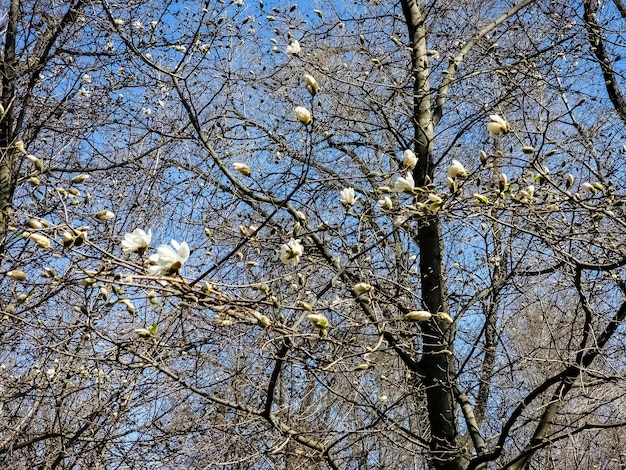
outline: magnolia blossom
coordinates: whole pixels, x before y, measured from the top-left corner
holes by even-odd
[[[101,210],[96,213],[95,216],[97,219],[103,221],[107,221],[113,219],[115,215],[113,211],[107,210]]]
[[[301,52],[301,47],[298,41],[296,40],[291,40],[289,44],[286,49],[286,53],[288,54],[297,55]]]
[[[80,174],[72,178],[72,183],[77,184],[78,184],[85,182],[88,178],[89,180],[90,176],[85,174]]]
[[[352,287],[352,291],[358,296],[369,292],[374,290],[374,287],[369,284],[364,282],[361,282],[356,284]]]
[[[34,243],[40,247],[45,249],[50,248],[51,244],[51,241],[46,237],[42,235],[36,234],[31,234],[29,237]]]
[[[354,204],[357,198],[355,194],[354,188],[350,187],[347,187],[340,191],[341,196],[341,200],[342,204],[344,204],[348,206],[350,206]]]
[[[431,192],[428,196],[428,200],[430,203],[428,207],[429,211],[433,213],[437,213],[440,209],[444,201],[441,197]]]
[[[405,315],[405,320],[410,321],[427,321],[431,319],[432,318],[432,314],[430,312],[426,311],[412,311],[406,314]]]
[[[506,174],[502,173],[501,173],[498,178],[499,187],[501,191],[503,191],[507,188],[508,184],[508,178]]]
[[[453,193],[457,192],[458,186],[456,182],[453,178],[449,177],[446,177],[446,183],[449,190]]]
[[[125,234],[124,239],[121,243],[123,252],[126,253],[138,252],[140,255],[144,253],[151,241],[152,234],[150,228],[147,233],[143,230],[138,228],[133,231],[133,232]]]
[[[319,87],[318,83],[314,77],[312,75],[306,74],[305,76],[304,74],[304,79],[307,89],[311,95],[315,96],[319,89]]]
[[[399,177],[396,181],[394,187],[394,192],[413,192],[415,188],[415,183],[411,172],[407,172],[406,177]]]
[[[238,162],[234,162],[236,163],[233,163],[233,168],[240,173],[245,176],[249,176],[251,175],[251,171],[250,167],[246,164]]]
[[[581,184],[581,189],[585,191],[595,193],[596,191],[596,190],[592,184],[588,182],[585,182]]]
[[[310,111],[306,108],[302,106],[297,106],[294,110],[296,118],[302,123],[306,125],[310,124],[312,121],[312,117]]]
[[[288,243],[282,245],[280,251],[280,261],[287,265],[296,265],[300,261],[300,257],[304,254],[304,249],[300,242],[300,240],[291,238]]]
[[[382,199],[378,200],[377,204],[384,210],[389,210],[393,209],[393,204],[391,198],[388,196],[384,196]]]
[[[489,116],[491,121],[487,125],[487,130],[494,133],[506,133],[510,131],[510,124],[504,119],[500,116],[495,114]]]
[[[529,185],[524,189],[519,191],[519,195],[522,197],[522,201],[525,202],[529,202],[533,199],[535,191],[535,189],[534,185]]]
[[[17,281],[24,281],[28,278],[25,272],[20,270],[11,270],[6,273],[7,277]]]
[[[416,166],[418,159],[414,152],[410,149],[406,149],[403,154],[402,160],[405,167],[411,170]]]
[[[178,273],[184,263],[189,258],[190,250],[186,242],[179,243],[175,240],[171,240],[171,247],[167,245],[162,245],[158,248],[157,253],[150,256],[149,260],[154,264],[148,268],[149,274],[153,275]]]
[[[42,229],[44,225],[40,220],[34,219],[30,219],[25,222],[26,227],[31,229],[38,230]]]
[[[465,177],[469,175],[469,173],[461,163],[457,160],[453,160],[451,165],[448,169],[447,176],[453,179],[459,177]]]
[[[441,320],[448,323],[453,323],[453,320],[449,313],[443,312],[438,312],[435,316]]]

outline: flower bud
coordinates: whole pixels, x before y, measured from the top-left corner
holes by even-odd
[[[90,176],[85,174],[80,174],[72,178],[72,183],[77,184],[83,183],[85,181],[90,178]]]
[[[306,125],[310,124],[312,121],[312,117],[310,111],[306,108],[302,106],[297,106],[294,111],[296,116],[297,120]]]
[[[305,76],[304,74],[304,79],[306,86],[307,89],[312,96],[315,96],[319,90],[319,86],[317,81],[316,80],[312,75],[306,74]]]
[[[404,317],[406,321],[427,321],[431,319],[432,315],[430,312],[426,311],[412,311],[408,313],[404,315]]]
[[[51,244],[50,240],[46,237],[42,235],[36,234],[31,234],[29,237],[35,244],[42,248],[46,249],[50,248]]]
[[[113,211],[107,210],[101,210],[96,213],[95,216],[97,219],[103,221],[107,221],[113,219],[115,215]]]
[[[7,276],[12,279],[18,281],[24,281],[28,278],[25,272],[20,270],[11,270],[6,273]]]
[[[251,175],[251,171],[250,167],[246,164],[238,162],[234,162],[236,163],[233,163],[233,168],[241,174],[245,176],[249,176]]]

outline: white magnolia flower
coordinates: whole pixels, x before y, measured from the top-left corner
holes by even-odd
[[[310,124],[312,121],[312,117],[310,111],[306,108],[302,106],[297,106],[294,110],[296,118],[302,123],[306,125]]]
[[[301,47],[298,41],[296,40],[291,40],[289,44],[286,49],[286,53],[288,54],[297,55],[301,52]]]
[[[246,164],[244,163],[236,162],[234,163],[233,164],[233,168],[241,174],[245,176],[249,176],[251,175],[251,171],[250,167]]]
[[[84,182],[88,179],[90,178],[90,176],[85,174],[79,174],[71,179],[71,182],[75,184],[80,184]]]
[[[304,74],[304,79],[307,89],[311,94],[311,95],[315,96],[319,89],[319,87],[318,83],[314,77],[312,75],[306,74],[305,76]]]
[[[347,187],[340,191],[341,197],[341,203],[345,205],[350,206],[354,204],[357,198],[355,194],[354,188],[350,187]]]
[[[133,231],[133,232],[125,234],[124,239],[121,243],[123,252],[126,253],[139,252],[140,255],[144,253],[146,249],[149,245],[151,241],[152,234],[150,228],[147,233],[143,230],[138,228]]]
[[[469,175],[469,173],[461,163],[457,160],[453,160],[451,165],[448,169],[447,176],[453,179],[459,177],[465,177]]]
[[[508,185],[508,178],[506,174],[502,173],[501,173],[498,178],[498,181],[501,192],[502,191],[506,189]]]
[[[29,238],[31,240],[37,245],[42,248],[46,249],[50,248],[51,244],[51,241],[46,237],[42,235],[36,234],[31,234],[30,233]]]
[[[148,268],[148,273],[152,275],[167,274],[171,274],[179,272],[182,266],[187,260],[190,254],[190,250],[186,242],[179,243],[175,240],[171,240],[171,247],[167,245],[162,245],[158,248],[157,253],[150,256],[149,260],[154,264]]]
[[[399,177],[396,181],[394,187],[394,192],[413,192],[415,188],[415,183],[411,172],[407,172],[406,177]]]
[[[505,119],[498,115],[489,115],[491,121],[487,125],[487,130],[494,133],[506,133],[510,131],[510,124]]]
[[[137,20],[133,22],[133,27],[138,31],[143,31],[145,26],[144,25],[141,21]]]
[[[300,240],[291,238],[288,243],[282,245],[280,251],[280,261],[287,265],[296,265],[300,261],[300,257],[304,254],[304,249],[300,242]]]
[[[11,270],[6,273],[7,277],[17,281],[24,281],[28,278],[25,272],[20,270]]]
[[[81,78],[82,83],[87,84],[88,84],[92,83],[92,79],[90,75],[88,74],[84,74]]]
[[[377,204],[384,210],[389,210],[393,209],[393,204],[391,198],[388,196],[384,196],[383,199],[378,200]]]
[[[405,320],[410,321],[427,321],[431,319],[432,318],[432,314],[430,312],[421,310],[419,311],[412,311],[406,314],[405,315]]]
[[[113,212],[109,210],[101,210],[96,213],[95,216],[98,220],[105,221],[112,220],[115,216],[114,212]]]
[[[414,169],[417,163],[418,159],[414,152],[410,149],[406,149],[403,154],[402,160],[405,167],[411,170]]]
[[[596,190],[592,184],[588,182],[585,182],[581,184],[581,190],[589,192],[596,193]]]

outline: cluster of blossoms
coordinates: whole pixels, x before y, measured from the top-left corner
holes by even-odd
[[[179,273],[183,265],[190,256],[190,249],[186,242],[179,243],[175,240],[171,240],[171,246],[162,244],[157,250],[157,253],[150,256],[148,260],[152,263],[148,268],[149,275],[163,275]],[[140,256],[144,254],[152,239],[152,234],[151,230],[145,231],[141,229],[135,229],[133,232],[127,233],[121,243],[123,252],[129,254],[137,251]]]

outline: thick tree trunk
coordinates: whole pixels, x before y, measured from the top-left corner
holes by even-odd
[[[431,437],[430,445],[432,466],[438,470],[462,470],[463,466],[457,444],[458,429],[454,394],[455,372],[453,349],[454,328],[446,322],[433,319],[422,326],[423,338],[423,355],[420,364],[420,371],[426,391]],[[434,127],[431,104],[426,35],[426,22],[416,0],[402,2],[410,38],[414,84],[413,118],[415,130],[415,147],[418,163],[414,170],[414,178],[417,186],[424,186],[428,179],[433,180],[433,165],[432,144],[434,137]],[[420,247],[420,266],[422,297],[425,308],[432,313],[449,312],[444,276],[442,271],[443,259],[443,241],[438,216],[432,216],[420,221],[418,225],[418,239]]]
[[[0,116],[0,265],[5,251],[5,242],[10,218],[12,197],[14,191],[16,166],[18,153],[13,146],[14,141],[13,126],[16,67],[17,62],[15,54],[17,28],[19,16],[19,0],[12,0],[7,21],[2,62],[0,66],[2,76],[0,100],[3,111]]]

